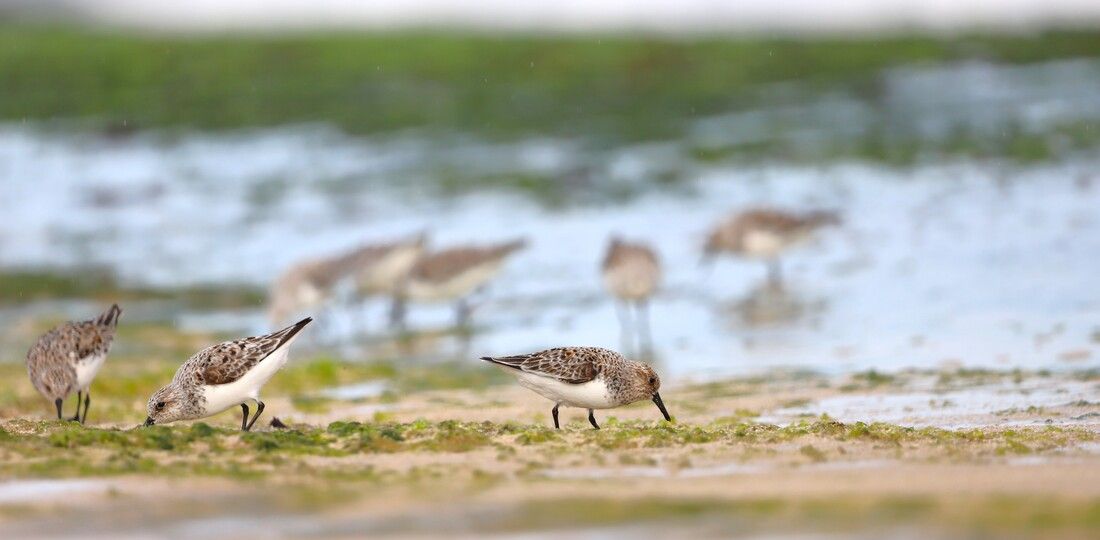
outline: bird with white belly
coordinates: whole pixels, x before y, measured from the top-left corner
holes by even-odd
[[[503,367],[515,376],[521,385],[554,402],[552,413],[555,428],[560,429],[558,412],[561,405],[587,409],[589,422],[596,429],[600,429],[593,410],[614,408],[643,400],[652,400],[667,421],[672,421],[659,393],[660,380],[653,368],[645,363],[629,360],[613,350],[596,347],[560,347],[525,355],[498,357],[482,357],[481,359]]]

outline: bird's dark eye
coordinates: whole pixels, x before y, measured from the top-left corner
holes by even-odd
[[[656,378],[654,377],[650,377],[649,380],[649,384],[652,385],[656,384]]]
[[[155,409],[157,410],[161,410],[164,408],[165,404],[165,402],[161,401],[162,402],[157,402],[155,405]]]

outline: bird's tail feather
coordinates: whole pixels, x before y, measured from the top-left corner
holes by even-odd
[[[278,346],[275,348],[279,348],[290,342],[299,332],[313,320],[312,317],[307,317],[294,324],[270,335],[279,339]]]
[[[495,357],[484,356],[479,359],[507,367],[516,369],[520,369],[520,364],[529,357],[525,356]]]
[[[97,317],[95,321],[97,325],[104,326],[110,326],[112,327],[117,326],[119,319],[122,313],[122,310],[117,303],[113,305]]]

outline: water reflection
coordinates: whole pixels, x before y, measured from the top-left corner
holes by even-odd
[[[811,323],[818,317],[822,316],[827,309],[828,301],[822,298],[808,298],[780,282],[767,280],[751,288],[745,297],[729,305],[725,313],[731,317],[730,328],[735,331],[747,327],[777,327],[807,323]]]

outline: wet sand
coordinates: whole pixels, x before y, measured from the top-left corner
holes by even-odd
[[[1078,392],[1100,395],[1094,375],[913,373],[895,375],[830,377],[779,373],[760,379],[734,379],[705,384],[677,383],[662,390],[677,426],[666,426],[650,403],[597,414],[605,429],[592,431],[582,410],[563,409],[561,432],[550,430],[549,403],[518,387],[495,386],[482,390],[416,392],[388,400],[362,396],[329,402],[327,412],[296,412],[290,399],[269,399],[268,406],[308,440],[330,445],[332,452],[315,452],[281,444],[272,432],[241,436],[230,428],[237,422],[228,412],[212,419],[213,437],[165,452],[138,442],[129,452],[161,464],[162,470],[72,478],[66,469],[30,468],[66,444],[82,459],[110,463],[118,458],[110,443],[81,445],[63,437],[63,427],[14,421],[2,424],[10,441],[2,445],[7,472],[0,486],[0,531],[22,538],[80,534],[122,537],[201,535],[216,539],[260,532],[274,536],[350,537],[365,534],[400,537],[505,535],[687,537],[829,534],[880,537],[996,536],[1007,531],[1022,537],[1088,538],[1095,530],[1100,492],[1100,402],[1079,399]],[[866,403],[905,401],[927,393],[964,404],[966,413],[944,413],[944,406],[909,407],[901,423],[882,423],[893,413]],[[234,467],[220,470],[180,469],[180,462],[233,461]],[[981,414],[963,400],[967,395],[1011,406]],[[824,412],[843,398],[857,420],[836,421]],[[38,453],[27,453],[14,441],[22,436],[46,443]],[[390,442],[377,438],[373,427],[406,430]],[[350,438],[330,438],[346,426],[357,429]],[[428,439],[418,438],[417,429],[437,430]],[[191,433],[198,428],[182,425],[171,433]],[[1042,406],[1021,407],[1033,395]]]

